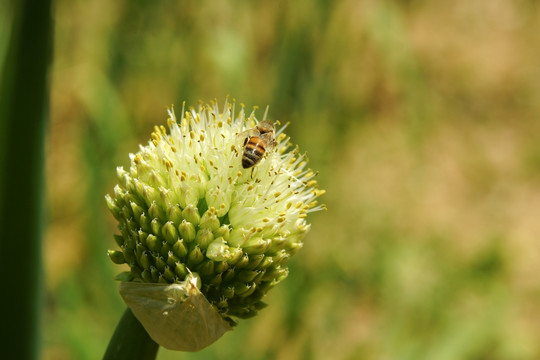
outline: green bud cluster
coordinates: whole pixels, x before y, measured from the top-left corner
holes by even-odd
[[[176,204],[168,207],[161,204],[163,211],[151,210],[158,206],[155,201],[151,202],[146,199],[144,194],[130,192],[117,187],[114,198],[107,197],[108,206],[118,222],[122,236],[115,236],[116,241],[121,250],[109,250],[108,255],[115,264],[127,263],[130,267],[132,278],[146,282],[171,283],[184,281],[189,272],[196,273],[200,276],[202,284],[201,290],[207,298],[221,313],[241,318],[251,317],[264,306],[262,299],[268,290],[285,278],[288,273],[286,263],[294,249],[289,242],[274,242],[270,239],[265,240],[260,237],[253,237],[246,241],[242,247],[229,245],[231,226],[225,217],[219,218],[214,207],[205,210],[206,204],[202,200],[197,207],[190,205],[181,210]],[[176,214],[172,218],[166,214]],[[153,205],[147,206],[148,201]]]
[[[151,142],[136,154],[132,154],[129,172],[120,167],[117,171],[119,181],[112,196],[106,195],[107,205],[118,222],[121,234],[113,237],[121,250],[109,250],[108,255],[115,264],[129,264],[131,280],[153,283],[181,283],[189,273],[200,278],[200,290],[223,317],[233,323],[233,318],[249,318],[266,305],[262,301],[267,291],[288,276],[287,260],[302,246],[302,239],[309,229],[305,219],[307,212],[323,209],[314,199],[323,193],[311,178],[316,175],[308,169],[304,171],[305,159],[295,151],[286,152],[287,142],[283,135],[278,137],[277,151],[271,152],[257,166],[255,171],[241,168],[242,140],[238,136],[256,122],[253,114],[246,119],[243,109],[233,121],[234,109],[229,103],[221,113],[216,106],[201,107],[198,112],[186,112],[178,124],[170,111],[169,135],[164,127],[155,127]]]

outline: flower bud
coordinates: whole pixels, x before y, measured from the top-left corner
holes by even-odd
[[[234,268],[230,268],[224,272],[222,277],[223,281],[223,282],[228,283],[232,281],[235,277],[235,272]]]
[[[222,280],[222,274],[220,273],[218,273],[209,281],[210,285],[215,286],[219,286],[221,284]],[[217,305],[218,307],[220,306],[218,305]]]
[[[143,253],[147,251],[147,249],[143,244],[139,243],[136,245],[135,254],[138,260],[142,255]]]
[[[265,274],[261,280],[264,281],[276,281],[278,282],[285,278],[288,274],[288,270],[286,268],[282,268],[278,266],[276,267],[271,267],[267,269]]]
[[[287,238],[283,236],[279,236],[273,238],[269,248],[268,251],[273,253],[277,252],[282,249],[283,249],[287,242]]]
[[[266,270],[264,269],[256,270],[257,274],[252,280],[255,284],[257,284],[261,282],[266,272]]]
[[[204,261],[197,267],[198,274],[199,273],[203,279],[206,278],[206,279],[211,278],[214,274],[214,261],[213,261],[209,259]]]
[[[168,219],[173,222],[176,226],[180,225],[180,224],[182,220],[182,214],[181,216],[182,211],[178,205],[171,205],[167,210],[167,219]]]
[[[122,215],[124,219],[129,219],[133,217],[133,214],[130,207],[127,206],[123,206],[122,209]]]
[[[124,238],[120,235],[114,235],[113,234],[115,241],[119,247],[122,247],[124,244]]]
[[[230,233],[230,230],[229,225],[223,225],[214,231],[214,236],[217,238],[221,237],[226,241],[228,241]]]
[[[152,233],[158,236],[161,234],[161,230],[162,226],[158,219],[153,219],[151,222],[150,226],[151,226]]]
[[[259,237],[255,237],[246,241],[243,246],[244,251],[248,254],[261,254],[265,252],[268,248],[270,244],[270,240],[265,240]]]
[[[143,231],[141,230],[143,229],[139,229],[137,233],[138,237],[140,243],[146,246],[147,242],[147,238],[149,234]]]
[[[163,211],[160,206],[159,207],[155,201],[153,201],[151,205],[148,209],[148,213],[151,218],[154,219],[160,219],[164,218],[163,213]]]
[[[167,262],[165,261],[163,257],[159,256],[160,257],[155,257],[155,265],[157,269],[161,272],[163,272],[167,266]]]
[[[241,248],[237,247],[232,248],[230,247],[229,246],[230,255],[229,259],[226,260],[229,265],[232,266],[236,265],[240,259],[241,259],[244,254]]]
[[[114,217],[119,221],[120,221],[122,217],[121,213],[121,209],[117,206],[115,201],[108,195],[106,195],[105,200],[106,198],[107,205]]]
[[[185,245],[184,246],[184,242],[181,238],[180,240],[177,240],[175,244],[172,246],[172,250],[175,255],[180,259],[184,259],[186,256],[188,252],[188,251]]]
[[[176,274],[175,273],[169,266],[166,266],[163,272],[163,277],[168,281],[166,282],[171,283],[175,281]]]
[[[290,255],[291,256],[297,253],[303,246],[303,244],[301,243],[287,243],[286,246],[286,250],[287,248],[288,252]]]
[[[151,251],[157,253],[161,250],[161,242],[157,237],[152,234],[148,234],[145,241],[147,248]]]
[[[288,252],[284,250],[282,250],[272,257],[273,263],[277,265],[281,265],[285,264],[288,260],[290,256]]]
[[[150,270],[146,269],[144,269],[141,274],[141,276],[145,283],[146,282],[150,282],[148,283],[154,282],[152,278],[152,276]]]
[[[160,250],[160,254],[163,258],[167,258],[170,251],[172,251],[172,247],[168,244],[169,243],[163,242]]]
[[[249,256],[246,254],[242,253],[242,256],[238,261],[235,266],[235,268],[240,269],[244,268],[249,264],[250,260]]]
[[[274,262],[273,258],[269,256],[265,256],[264,258],[257,268],[261,269],[265,269],[274,264]]]
[[[212,232],[216,231],[220,226],[220,222],[216,215],[215,210],[214,208],[211,208],[205,212],[201,218],[199,226],[202,229],[207,229],[211,231]]]
[[[199,246],[197,245],[196,245],[193,250],[192,249],[188,255],[188,267],[193,267],[199,264],[204,260],[204,256]]]
[[[178,234],[173,222],[172,221],[168,221],[161,229],[163,236],[167,242],[167,243],[171,245],[175,244],[178,239]]]
[[[249,262],[245,267],[245,268],[250,269],[254,269],[258,268],[265,258],[266,257],[262,254],[258,254],[254,255],[250,255],[249,258]]]
[[[188,272],[185,265],[179,262],[177,262],[174,267],[174,271],[176,275],[180,279],[182,280],[187,276]]]
[[[150,186],[143,184],[139,182],[137,186],[143,187],[142,188],[142,192],[141,194],[143,198],[144,198],[147,205],[150,206],[158,199],[159,199],[159,195],[158,191],[154,188]]]
[[[190,204],[182,211],[182,216],[185,220],[189,222],[195,226],[199,225],[200,220],[200,216],[198,211],[197,208]]]
[[[151,266],[150,269],[150,273],[152,278],[152,282],[158,282],[160,275],[160,274],[157,268],[153,266]]]
[[[178,262],[180,262],[180,259],[175,255],[173,251],[169,251],[167,259],[167,263],[169,266],[173,266]]]
[[[133,236],[130,234],[126,236],[124,236],[125,243],[124,241],[124,246],[126,249],[133,250],[136,248],[137,242],[137,237]]]
[[[132,201],[131,200],[130,204],[134,218],[140,218],[140,217],[144,212],[143,208],[134,202]]]
[[[242,297],[246,297],[250,295],[254,292],[256,287],[255,283],[250,283],[236,282],[235,281],[234,286],[235,295]]]
[[[147,252],[143,252],[138,259],[139,261],[140,266],[144,269],[148,270],[152,264],[153,263],[153,259]]]
[[[141,227],[141,228],[144,232],[148,233],[152,232],[152,229],[150,223],[151,221],[149,217],[144,213],[140,216],[139,222]]]
[[[238,281],[245,282],[249,282],[254,280],[257,275],[261,272],[253,270],[249,270],[245,269],[245,270],[240,271],[236,277]]]
[[[206,250],[209,244],[214,240],[213,235],[213,233],[208,229],[203,228],[198,231],[196,236],[195,241],[199,246],[202,250]]]
[[[138,279],[142,278],[142,271],[140,267],[136,265],[131,265],[131,269],[130,270],[132,277]]]
[[[235,293],[234,287],[232,286],[227,286],[222,289],[222,295],[226,298],[231,299],[234,297]]]
[[[124,247],[122,248],[124,255],[125,260],[130,266],[134,266],[134,265],[136,262],[136,258],[135,253],[133,249],[128,249]]]
[[[123,206],[125,203],[125,196],[127,193],[126,191],[122,189],[119,185],[116,185],[113,190],[115,196],[115,200],[117,200],[117,202],[115,202],[116,206]]]
[[[179,233],[181,237],[184,241],[189,243],[190,242],[194,241],[196,236],[196,231],[195,226],[191,223],[185,220],[183,220],[181,224],[179,226]]]
[[[222,273],[229,269],[229,266],[227,262],[223,261],[216,261],[214,265],[215,265],[215,272],[218,273]]]
[[[124,255],[122,251],[108,250],[108,255],[112,261],[116,264],[122,264],[126,262]]]
[[[241,228],[237,228],[239,229],[233,229],[230,233],[229,240],[227,241],[230,246],[233,247],[242,247],[245,241],[246,237],[248,233],[245,229]]]

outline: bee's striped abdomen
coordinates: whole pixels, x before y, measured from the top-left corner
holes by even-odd
[[[265,152],[265,144],[264,140],[257,136],[253,136],[248,139],[245,145],[245,149],[242,158],[242,165],[244,169],[252,167],[258,163],[261,159]]]

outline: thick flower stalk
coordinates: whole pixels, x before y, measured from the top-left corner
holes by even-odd
[[[275,135],[275,146],[266,145],[266,152],[254,167],[246,169],[242,168],[242,157],[248,132],[259,123],[254,111],[247,117],[243,106],[235,114],[235,104],[227,103],[221,111],[215,103],[183,112],[180,120],[169,110],[168,131],[164,126],[156,127],[148,144],[141,147],[136,154],[130,154],[131,164],[128,171],[121,167],[117,169],[119,183],[114,189],[114,194],[106,197],[109,208],[118,221],[121,234],[114,237],[121,250],[109,250],[109,257],[117,264],[128,263],[130,270],[127,280],[150,283],[181,283],[188,276],[197,278],[197,287],[223,318],[233,325],[236,319],[254,316],[264,305],[262,300],[267,292],[288,275],[287,260],[302,247],[302,240],[311,227],[306,221],[307,214],[325,208],[315,200],[324,192],[317,189],[316,174],[306,167],[307,161],[291,144],[280,128]]]

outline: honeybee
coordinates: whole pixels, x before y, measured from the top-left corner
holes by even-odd
[[[270,151],[275,146],[276,142],[274,137],[275,133],[275,128],[273,122],[266,120],[257,124],[255,128],[249,129],[241,133],[240,136],[245,136],[244,143],[244,150],[242,158],[242,168],[247,169],[253,167],[261,160],[266,151]]]

